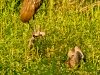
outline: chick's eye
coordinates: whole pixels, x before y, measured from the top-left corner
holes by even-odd
[[[74,56],[73,54],[72,57]]]
[[[35,35],[32,36],[35,37]]]
[[[70,57],[73,58],[75,56],[73,55]]]

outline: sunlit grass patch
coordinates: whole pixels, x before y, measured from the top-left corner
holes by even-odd
[[[40,8],[36,13],[34,17],[34,21],[32,18],[28,23],[22,23],[19,17],[19,8],[20,8],[19,4],[20,0],[16,1],[7,1],[3,0],[5,1],[0,1],[0,6],[1,4],[0,11],[0,74],[3,75],[5,74],[10,75],[30,75],[28,74],[37,75],[67,75],[65,74],[72,75],[78,74],[81,75],[98,75],[100,71],[100,55],[99,57],[100,51],[100,45],[99,47],[100,41],[100,15],[100,10],[99,6],[94,7],[90,7],[90,10],[83,12],[79,12],[79,10],[88,4],[92,4],[94,2],[90,1],[91,2],[87,1],[83,5],[76,9],[77,8],[79,3],[77,3],[74,5],[69,5],[67,0],[44,0],[43,3]],[[75,47],[73,46],[79,45],[86,56],[86,64],[82,61],[79,69],[74,69],[70,70],[64,63],[67,59],[67,53],[69,49]],[[46,34],[43,38],[39,38],[34,44],[33,48],[32,49],[28,49],[28,43],[29,39],[32,35],[32,34],[36,29],[37,31],[39,26]]]

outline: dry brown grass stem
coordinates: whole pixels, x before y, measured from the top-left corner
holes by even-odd
[[[100,1],[96,1],[98,2],[93,3],[90,5],[88,5],[80,9],[79,12],[85,12],[91,9],[92,8],[94,8],[96,6],[100,6]]]

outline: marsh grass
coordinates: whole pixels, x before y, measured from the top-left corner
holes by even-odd
[[[73,5],[70,5],[67,0],[43,0],[43,3],[40,8],[37,12],[34,17],[34,20],[31,19],[29,23],[23,23],[20,21],[19,14],[20,5],[21,1],[19,0],[18,1],[14,0],[9,1],[7,0],[1,0],[0,3],[0,75],[68,75],[99,75],[100,73],[100,55],[99,57],[100,51],[100,25],[100,10],[99,6],[93,7],[92,7],[88,10],[84,12],[78,12],[78,10],[89,4],[96,2],[96,0],[92,1],[86,0],[84,4],[78,8],[79,2],[77,2]],[[86,60],[87,62],[85,64],[82,60],[81,65],[82,66],[78,69],[69,69],[64,63],[67,59],[67,53],[69,49],[75,46],[75,45],[79,45],[86,56]],[[29,39],[31,36],[33,31],[39,28],[41,25],[41,30],[45,31],[47,35],[42,38],[36,40],[38,41],[34,43],[34,47],[30,51],[28,48],[28,43]]]

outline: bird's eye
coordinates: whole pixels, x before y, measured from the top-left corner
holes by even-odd
[[[74,56],[73,54],[72,57]]]
[[[35,35],[32,36],[35,37]]]

